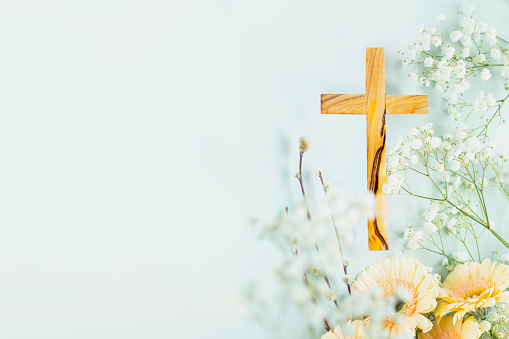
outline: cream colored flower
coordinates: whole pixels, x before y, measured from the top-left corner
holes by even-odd
[[[437,304],[436,299],[439,291],[438,282],[431,274],[427,273],[426,267],[416,260],[412,258],[390,256],[387,258],[378,260],[376,264],[363,271],[352,285],[352,291],[356,293],[362,293],[374,288],[378,288],[382,290],[381,297],[385,297],[391,295],[395,295],[399,292],[404,292],[408,295],[408,299],[401,308],[399,312],[400,320],[396,323],[390,318],[387,319],[387,326],[391,336],[407,332],[413,333],[417,327],[421,329],[425,332],[432,328],[432,322],[420,313],[429,313],[435,309]]]
[[[454,323],[452,315],[438,319],[434,327],[429,332],[425,333],[418,333],[418,339],[451,339],[455,338],[468,339],[479,339],[482,333],[480,329],[479,324],[475,321],[473,317],[466,318],[465,320],[461,320]]]
[[[500,264],[492,263],[490,259],[485,259],[481,264],[474,262],[457,265],[455,269],[449,274],[441,286],[439,296],[440,302],[435,313],[436,317],[441,317],[451,312],[455,312],[453,319],[453,323],[462,318],[468,312],[473,311],[477,308],[484,308],[493,306],[498,302],[509,302],[509,292],[504,291],[509,285],[509,266]]]
[[[344,335],[340,326],[336,326],[333,331],[330,331],[322,336],[321,339],[367,339],[366,333],[364,329],[364,325],[365,323],[361,320],[356,320],[352,322],[349,321],[347,324],[352,335],[347,337]]]

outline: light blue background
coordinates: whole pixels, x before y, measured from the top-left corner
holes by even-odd
[[[247,223],[253,214],[268,220],[299,199],[297,183],[291,176],[297,170],[297,137],[307,135],[313,144],[306,161],[306,172],[320,167],[328,176],[328,181],[354,193],[365,188],[365,119],[358,116],[320,116],[319,93],[365,93],[365,47],[386,47],[386,89],[392,94],[432,94],[411,85],[396,50],[415,34],[420,23],[433,24],[440,11],[452,17],[463,4],[458,1],[290,1],[28,0],[0,0],[0,159],[0,337],[25,339],[132,338],[268,338],[267,334],[249,321],[240,293],[247,282],[264,276],[274,264],[274,251],[270,245],[257,242]],[[423,208],[408,200],[390,197],[389,202],[392,253],[400,254],[397,234],[416,219]],[[388,116],[388,146],[411,127],[432,120],[446,126],[440,98],[430,95],[431,116]],[[509,31],[503,21],[509,8],[507,1],[491,1],[478,14],[507,35]],[[366,229],[361,228],[353,271],[358,271],[383,254],[366,252]],[[426,264],[436,264],[438,257],[426,260]]]

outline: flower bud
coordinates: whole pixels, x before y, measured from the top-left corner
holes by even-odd
[[[311,267],[310,269],[310,273],[316,276],[323,276],[323,274],[321,270],[316,267]]]
[[[350,284],[352,280],[351,280],[350,276],[346,275],[342,278],[342,281],[346,284]]]
[[[325,298],[331,301],[332,301],[336,300],[336,296],[334,292],[330,289],[328,289],[325,293]]]
[[[309,150],[310,144],[309,139],[303,136],[299,138],[299,147],[300,151],[305,152]]]

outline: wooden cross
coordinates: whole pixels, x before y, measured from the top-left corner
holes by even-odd
[[[353,95],[343,94],[321,94],[321,114],[365,114],[367,123],[367,177],[368,187],[376,196],[376,218],[368,221],[368,241],[370,250],[389,250],[388,238],[386,196],[382,191],[382,186],[386,179],[386,166],[385,145],[386,137],[385,114],[428,114],[428,98],[424,95],[385,95],[385,65],[383,48],[366,48],[366,94]]]

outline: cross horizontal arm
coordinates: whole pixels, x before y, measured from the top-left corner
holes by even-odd
[[[321,94],[321,114],[366,114],[366,95],[360,94]],[[425,95],[386,95],[386,114],[428,114],[428,97]]]
[[[366,95],[362,94],[355,95],[343,94],[321,94],[321,114],[366,114]]]
[[[386,114],[428,114],[428,95],[386,95]]]

